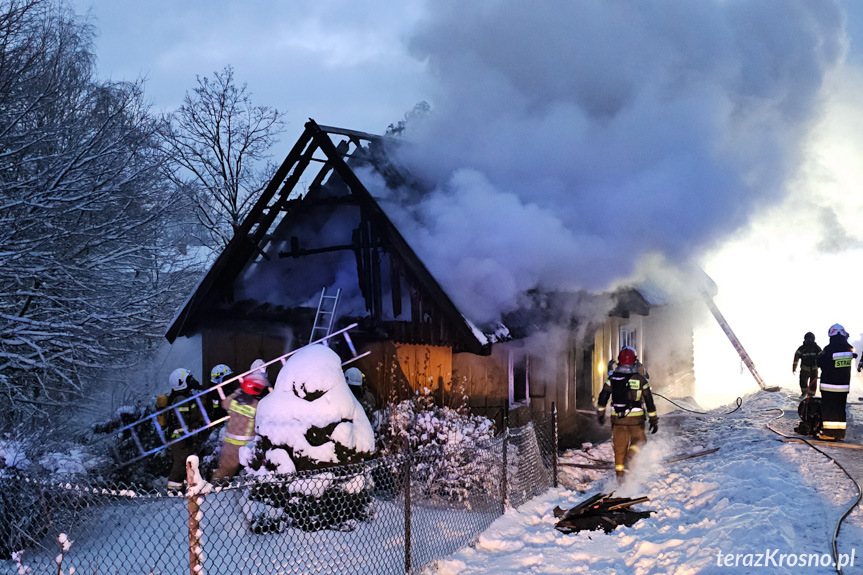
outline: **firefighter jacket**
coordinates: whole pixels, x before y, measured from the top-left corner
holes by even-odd
[[[257,406],[260,398],[246,393],[242,389],[238,389],[222,401],[222,406],[227,412],[230,418],[227,424],[225,436],[225,442],[241,446],[246,444],[255,437],[255,418]]]
[[[852,361],[857,355],[845,337],[841,335],[835,335],[830,338],[830,342],[817,357],[817,365],[821,370],[821,391],[845,393],[849,392]]]
[[[612,425],[615,418],[636,417],[643,419],[647,417],[651,422],[658,420],[655,405],[647,378],[639,373],[635,366],[618,366],[616,370],[610,374],[603,387],[598,399],[598,415],[604,416],[608,400],[612,399]]]
[[[817,370],[817,358],[822,350],[815,342],[804,341],[803,345],[798,348],[794,354],[793,367],[792,371],[796,371],[798,363],[799,361],[802,372],[808,372],[813,370]]]
[[[204,422],[200,409],[196,401],[186,401],[197,392],[188,388],[182,390],[176,390],[172,391],[168,398],[167,402],[169,406],[180,404],[176,409],[172,409],[166,412],[166,421],[171,439],[175,439],[184,435],[183,426],[189,433],[202,427]],[[182,419],[180,422],[177,411]]]

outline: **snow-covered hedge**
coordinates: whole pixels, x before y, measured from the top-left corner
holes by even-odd
[[[426,496],[462,501],[467,499],[472,490],[489,488],[496,474],[490,472],[497,463],[487,442],[494,437],[494,423],[486,417],[470,414],[465,402],[458,408],[435,405],[432,389],[424,388],[412,398],[384,409],[378,418],[381,435],[379,440],[384,453],[399,452],[406,437],[414,456],[414,480],[423,486],[423,491]]]

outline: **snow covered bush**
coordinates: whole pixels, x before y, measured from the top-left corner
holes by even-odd
[[[412,479],[423,485],[423,491],[428,496],[460,501],[466,500],[472,490],[489,488],[495,474],[490,472],[496,463],[489,445],[481,445],[494,438],[494,423],[486,417],[470,414],[465,400],[458,408],[436,406],[432,391],[426,387],[412,398],[386,408],[381,415],[384,436],[381,440],[384,452],[389,453],[399,452],[406,437],[414,456],[415,462]]]
[[[256,439],[239,452],[247,474],[273,476],[298,473],[297,477],[276,477],[256,488],[253,497],[266,504],[279,509],[286,515],[278,520],[307,530],[348,527],[352,521],[366,518],[373,483],[361,466],[345,473],[340,466],[361,462],[371,455],[375,450],[374,434],[364,410],[346,384],[339,355],[321,344],[301,349],[289,358],[279,374],[272,392],[259,402],[256,417]]]

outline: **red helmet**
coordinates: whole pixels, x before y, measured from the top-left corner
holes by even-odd
[[[267,386],[267,379],[259,372],[253,372],[241,378],[241,387],[244,392],[250,395],[254,395],[256,396],[261,394]]]
[[[622,366],[634,366],[636,363],[636,357],[635,350],[628,346],[621,349],[618,356],[618,364]]]

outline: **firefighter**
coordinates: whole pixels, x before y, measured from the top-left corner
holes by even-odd
[[[210,416],[211,422],[223,418],[227,413],[222,407],[222,396],[220,396],[218,389],[212,389],[206,396],[206,408]],[[210,376],[210,387],[212,388],[222,383],[233,374],[231,368],[225,364],[218,364],[212,368]],[[222,394],[226,397],[232,393],[236,388],[236,382],[222,387]]]
[[[359,368],[351,367],[345,371],[345,378],[350,389],[363,408],[371,423],[377,404],[375,397],[365,384],[365,376]]]
[[[241,378],[240,387],[222,401],[222,407],[228,412],[229,418],[221,451],[219,466],[213,474],[212,480],[229,479],[235,475],[240,468],[239,449],[255,438],[255,418],[258,403],[262,394],[267,387],[267,379],[257,370]]]
[[[658,431],[658,418],[654,402],[647,378],[638,371],[635,351],[630,347],[624,347],[618,355],[617,366],[607,379],[598,398],[597,417],[601,426],[605,421],[607,403],[611,398],[612,404],[611,424],[616,476],[619,483],[624,478],[627,466],[632,458],[646,441],[644,426],[645,416],[648,420],[651,435]]]
[[[815,335],[811,332],[807,332],[804,336],[803,344],[797,349],[794,355],[792,373],[796,374],[799,361],[800,363],[800,369],[799,384],[801,392],[801,398],[812,397],[817,393],[818,367],[816,363],[818,355],[822,351],[815,341]]]
[[[645,377],[649,381],[650,377],[646,367],[644,365],[636,355],[636,361],[635,365],[637,372]],[[617,366],[617,362],[614,358],[608,361],[608,366],[607,368],[609,376],[613,373]],[[636,353],[634,348],[630,346],[626,346],[622,349],[627,349],[632,350],[633,353]]]
[[[195,451],[193,439],[188,434],[203,425],[203,419],[196,401],[185,401],[199,391],[200,385],[189,370],[184,368],[177,368],[169,376],[169,384],[172,390],[167,399],[167,406],[174,406],[180,404],[177,408],[166,411],[164,419],[168,430],[167,437],[169,441],[180,440],[169,445],[172,457],[172,466],[168,477],[167,488],[170,493],[182,492],[186,474],[186,458]]]
[[[844,440],[846,431],[846,404],[850,386],[851,369],[853,360],[857,355],[848,341],[848,333],[842,325],[836,323],[828,329],[830,342],[817,357],[817,365],[821,370],[821,401],[822,431],[817,438],[830,441],[839,441]]]
[[[266,391],[267,393],[272,392],[272,386],[269,382],[269,378],[267,372],[267,365],[264,360],[259,358],[254,360],[250,367],[250,371],[257,371],[263,376],[267,383]]]

